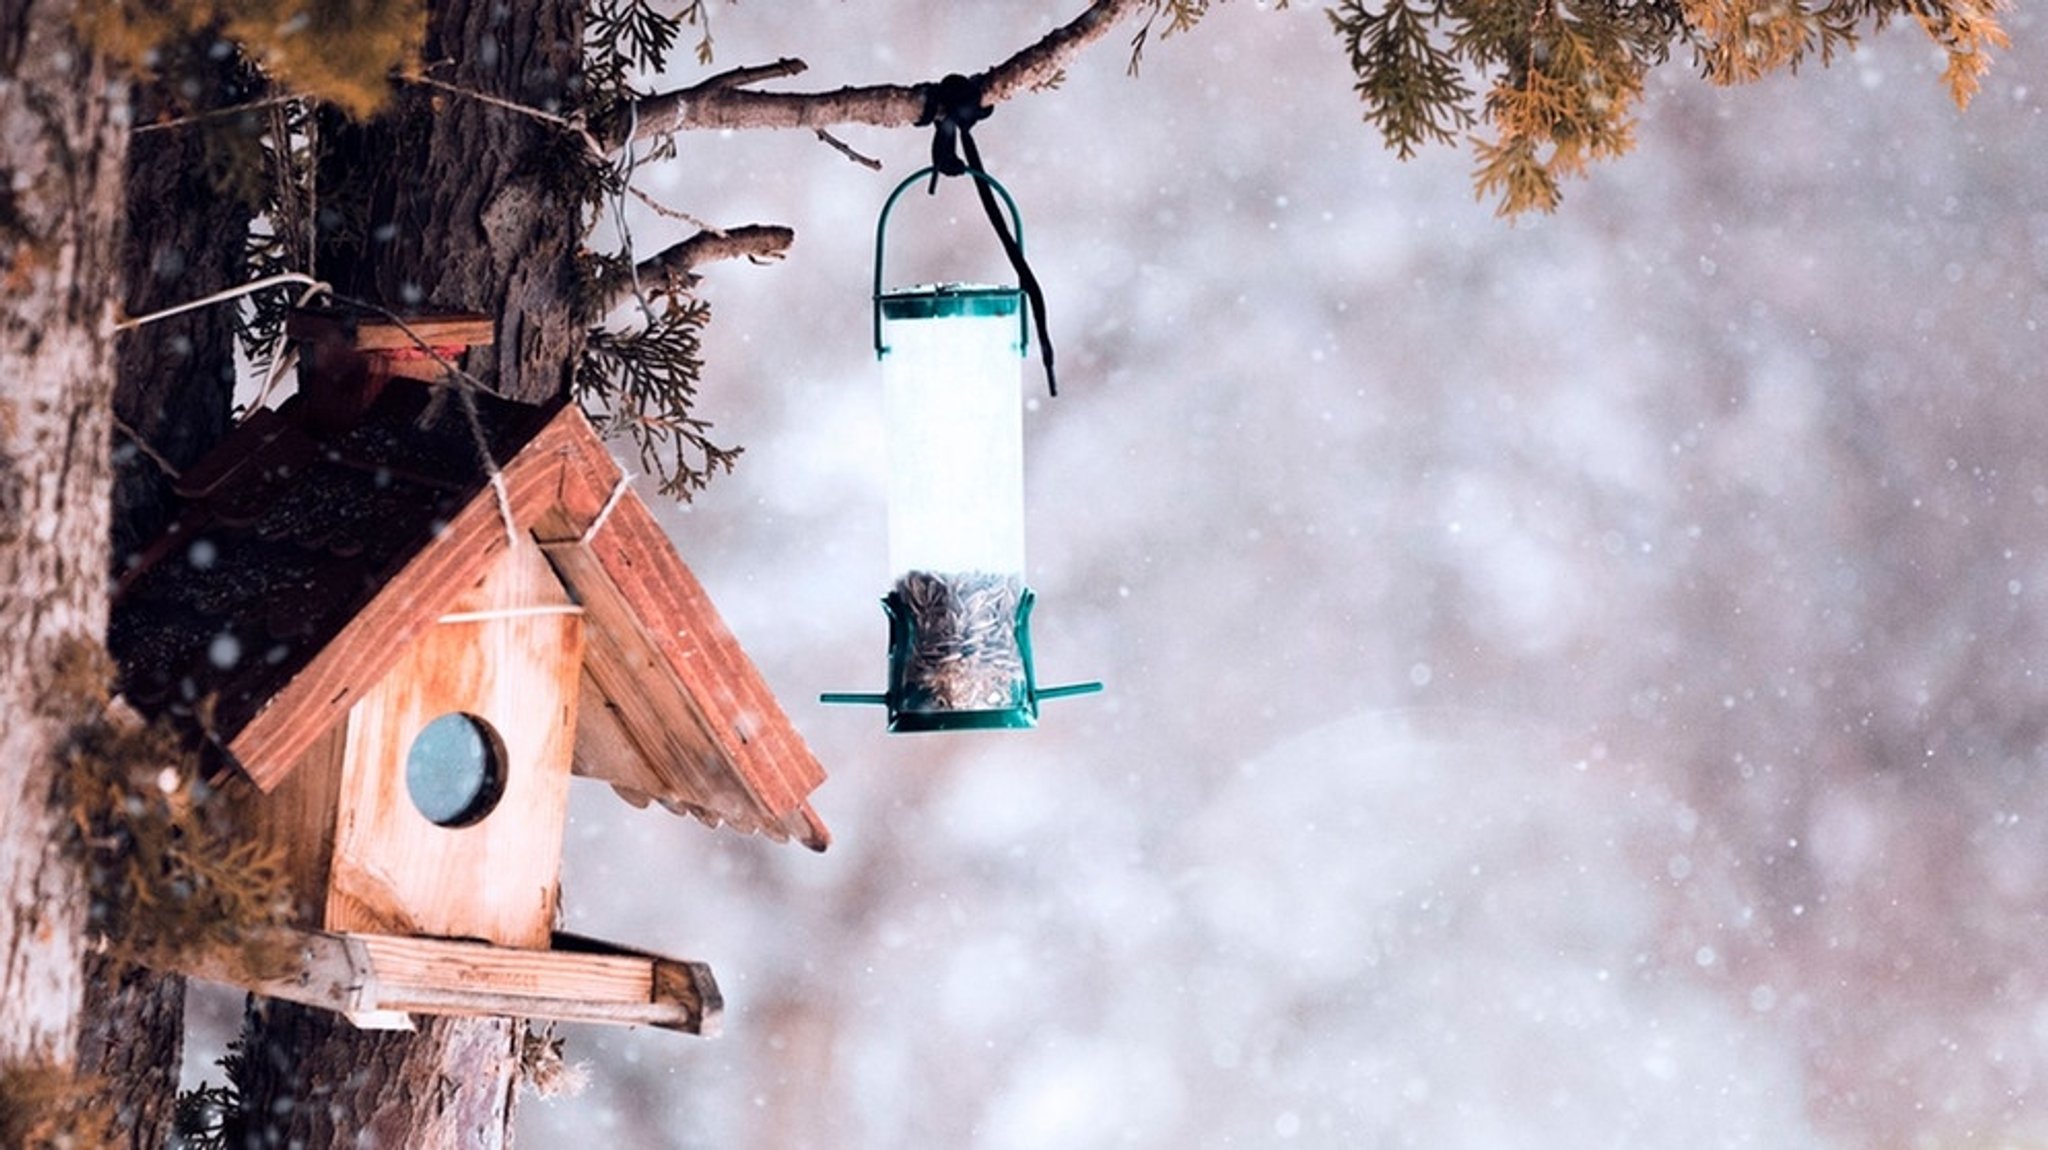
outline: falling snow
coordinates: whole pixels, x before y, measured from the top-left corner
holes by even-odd
[[[2048,816],[2048,597],[2048,395],[2038,385],[2048,279],[2041,75],[2044,25],[2024,11],[1977,107],[1954,113],[1910,28],[1797,80],[1715,92],[1673,67],[1653,84],[1635,155],[1569,187],[1561,213],[1507,227],[1471,198],[1465,158],[1446,152],[1398,164],[1361,127],[1337,48],[1317,11],[1229,5],[1192,34],[1153,44],[1135,81],[1114,45],[1075,65],[1059,90],[1004,105],[976,137],[1021,206],[1060,353],[1062,393],[1028,408],[1029,570],[1040,681],[1103,678],[1106,695],[1048,703],[1037,732],[887,737],[875,713],[815,706],[819,691],[879,689],[886,636],[880,409],[867,312],[873,217],[890,185],[924,158],[918,132],[845,132],[891,168],[877,176],[797,133],[683,139],[681,161],[640,173],[648,193],[711,222],[787,221],[802,239],[782,265],[713,270],[704,411],[747,457],[669,526],[833,778],[813,799],[836,841],[821,857],[630,809],[599,788],[574,795],[565,898],[570,929],[712,962],[729,1000],[723,1038],[572,1028],[569,1054],[594,1070],[582,1098],[524,1106],[522,1142],[650,1147],[1810,1147],[1818,1149],[2048,1143],[2048,857],[2037,829]],[[976,68],[1043,30],[1032,18],[902,17],[812,0],[802,20],[720,11],[721,63],[805,56],[815,86]],[[977,278],[1002,269],[970,202],[903,246],[906,278]],[[633,233],[651,251],[674,223],[648,213]],[[946,266],[953,242],[990,247],[977,267]]]

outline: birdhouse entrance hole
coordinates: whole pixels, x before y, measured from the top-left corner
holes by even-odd
[[[413,740],[407,755],[405,774],[408,793],[418,812],[441,827],[458,828],[478,823],[496,807],[505,790],[503,742],[487,722],[460,712],[441,715],[426,725]]]

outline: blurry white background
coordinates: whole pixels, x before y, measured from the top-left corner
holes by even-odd
[[[705,415],[747,454],[692,505],[664,512],[676,542],[833,776],[813,800],[837,838],[822,857],[624,806],[600,787],[575,796],[565,896],[572,929],[712,962],[729,1000],[723,1038],[568,1027],[568,1055],[593,1070],[580,1098],[524,1105],[524,1145],[635,1147],[2015,1147],[2048,1145],[2048,662],[2048,405],[2039,364],[2048,314],[2048,158],[2042,21],[2024,8],[1975,108],[1952,108],[1923,35],[1900,26],[1834,66],[1732,92],[1708,88],[1681,59],[1654,77],[1634,154],[1569,187],[1560,213],[1507,225],[1471,196],[1467,158],[1444,149],[1401,164],[1361,121],[1339,45],[1314,4],[1273,12],[1243,1],[1149,50],[1135,80],[1119,37],[1081,59],[1059,90],[1006,103],[975,134],[1022,208],[1063,371],[1057,400],[1026,369],[1029,566],[1040,682],[1103,678],[1106,695],[1050,702],[1036,732],[887,737],[879,710],[819,706],[819,691],[883,688],[886,570],[879,383],[868,335],[873,226],[884,195],[926,157],[923,131],[840,133],[889,169],[870,173],[800,132],[691,137],[636,181],[656,198],[716,224],[790,223],[799,241],[782,265],[710,267]],[[983,69],[1071,14],[1060,6],[786,3],[713,7],[719,68],[801,56],[809,88]],[[985,225],[963,194],[905,203],[890,258],[908,280],[1002,274]],[[634,208],[635,246],[652,253],[683,226]]]

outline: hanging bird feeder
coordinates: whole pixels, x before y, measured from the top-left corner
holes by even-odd
[[[887,199],[877,226],[873,305],[874,341],[882,372],[888,457],[889,559],[893,583],[882,603],[889,620],[888,690],[881,694],[825,694],[824,702],[884,704],[891,732],[1032,727],[1042,700],[1100,691],[1100,682],[1041,688],[1036,681],[1028,626],[1035,596],[1024,580],[1024,504],[1021,363],[1028,346],[1029,318],[1022,288],[945,283],[885,291],[882,264],[889,218],[903,192],[940,171],[929,167],[905,179]],[[1015,261],[1021,254],[1022,221],[1007,190],[979,169],[961,171],[1001,198],[1014,234],[1002,233]]]

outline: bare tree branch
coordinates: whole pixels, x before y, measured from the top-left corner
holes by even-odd
[[[853,162],[874,171],[882,171],[883,165],[880,160],[864,155],[822,128],[814,129],[817,138]]]
[[[616,274],[602,284],[599,295],[608,311],[633,295],[636,283],[686,288],[696,282],[695,268],[707,263],[740,258],[763,261],[781,258],[795,239],[793,229],[778,225],[750,224],[726,229],[701,231],[640,262],[633,271]]]
[[[713,76],[694,86],[693,90],[706,91],[724,90],[797,75],[807,70],[808,66],[804,61],[793,58],[783,58],[768,64],[741,66]]]
[[[667,136],[680,131],[709,129],[818,128],[841,124],[903,126],[915,123],[925,108],[920,86],[891,84],[851,87],[819,92],[762,92],[744,85],[803,71],[802,62],[785,59],[774,64],[735,69],[681,90],[651,96],[636,103],[628,120],[608,125],[603,139],[615,148],[624,145],[629,130],[633,139]],[[1050,84],[1072,58],[1122,20],[1140,10],[1155,8],[1159,0],[1093,0],[1078,17],[981,74],[985,98],[991,105]]]

